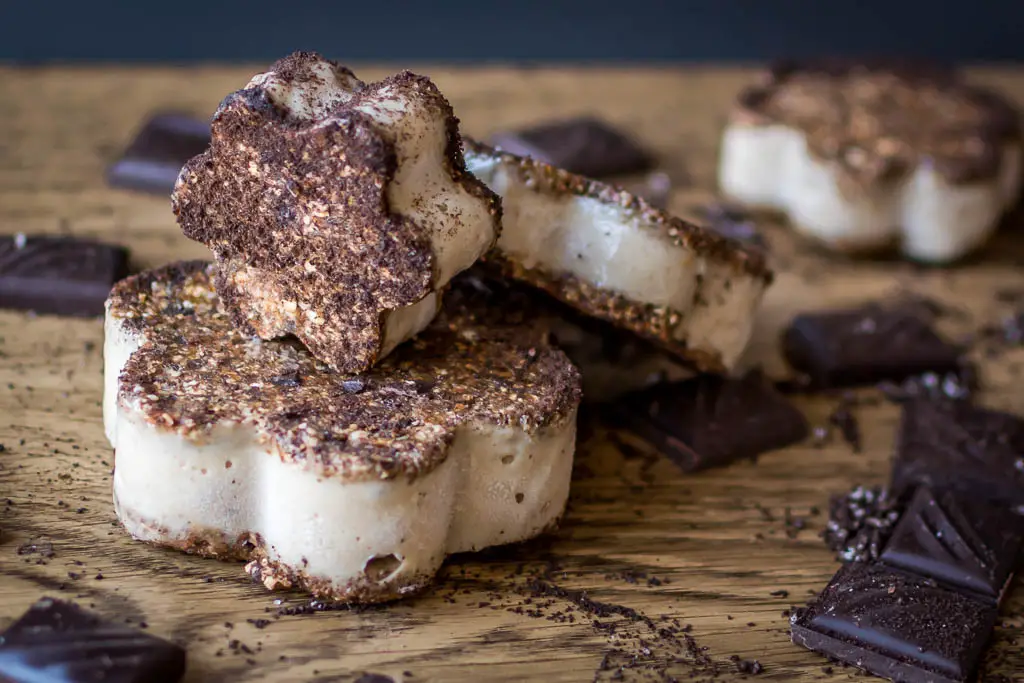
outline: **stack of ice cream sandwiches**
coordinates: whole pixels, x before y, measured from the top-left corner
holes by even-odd
[[[656,376],[733,370],[751,334],[755,312],[772,277],[762,253],[669,215],[623,189],[461,138],[453,108],[429,79],[406,72],[369,84],[320,55],[296,52],[226,97],[212,120],[212,145],[182,168],[171,201],[182,231],[211,249],[212,261],[175,263],[122,280],[107,300],[104,420],[116,457],[114,492],[117,515],[136,539],[221,559],[244,560],[249,573],[270,588],[295,586],[341,602],[376,602],[410,594],[427,585],[448,554],[529,539],[556,525],[566,505],[575,450],[577,410],[583,395],[623,391]],[[607,362],[599,350],[610,335],[642,349],[627,364]]]

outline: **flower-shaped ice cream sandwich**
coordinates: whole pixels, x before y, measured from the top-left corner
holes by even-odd
[[[719,185],[724,195],[747,205],[785,211],[794,228],[836,250],[853,252],[877,249],[898,241],[908,259],[938,263],[953,261],[982,244],[1018,196],[1021,178],[1021,131],[1016,111],[998,95],[961,82],[953,71],[925,65],[835,62],[812,65],[779,65],[762,82],[742,91],[725,130],[720,150]]]
[[[298,53],[279,61],[223,101],[212,121],[212,146],[183,167],[173,194],[173,206],[184,234],[209,246],[220,266],[217,290],[237,325],[267,340],[293,333],[316,356],[336,369],[352,373],[365,370],[429,324],[440,307],[439,292],[454,274],[468,267],[495,242],[500,222],[500,203],[495,196],[465,170],[456,119],[448,102],[427,78],[404,72],[377,83],[365,84],[346,69],[313,53]]]
[[[107,434],[117,453],[113,488],[116,511],[128,532],[138,539],[218,558],[249,560],[248,571],[269,587],[296,586],[341,601],[372,602],[408,595],[427,584],[447,555],[531,538],[558,522],[567,500],[575,445],[575,416],[580,397],[579,374],[566,357],[528,327],[502,324],[493,311],[475,311],[463,297],[452,296],[430,328],[365,374],[356,376],[334,372],[292,341],[264,341],[239,332],[218,305],[212,265],[194,261],[150,271],[118,283],[107,302],[104,417]]]
[[[718,372],[732,369],[750,340],[757,309],[773,277],[763,253],[744,248],[741,243],[672,216],[621,188],[574,174],[528,157],[519,157],[467,139],[465,152],[468,169],[502,197],[504,227],[495,248],[484,257],[508,277],[539,288],[585,315],[597,318],[645,338],[701,370]]]

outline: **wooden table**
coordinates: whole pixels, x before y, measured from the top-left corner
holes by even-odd
[[[100,425],[102,323],[0,312],[0,457],[0,528],[0,628],[43,594],[65,595],[116,619],[147,622],[150,631],[188,645],[190,681],[343,681],[372,670],[402,680],[610,680],[623,663],[625,680],[689,680],[696,665],[684,639],[658,638],[662,624],[687,624],[705,662],[696,667],[699,681],[717,667],[720,681],[741,678],[730,656],[761,662],[761,681],[847,680],[857,675],[789,643],[784,612],[823,587],[838,565],[818,537],[830,493],[885,480],[897,409],[884,402],[857,408],[865,451],[856,455],[840,438],[823,448],[801,445],[725,469],[685,477],[664,459],[624,455],[597,425],[580,444],[569,512],[560,531],[536,543],[449,561],[437,586],[417,599],[381,608],[279,616],[281,608],[309,606],[302,594],[268,594],[236,565],[198,559],[132,542],[117,526],[110,498],[111,452]],[[176,108],[208,116],[226,93],[241,86],[256,68],[146,68],[33,68],[0,70],[0,231],[88,235],[126,244],[144,268],[206,253],[179,233],[166,200],[107,188],[102,173],[150,110]],[[718,132],[725,108],[751,71],[713,69],[452,69],[422,67],[451,99],[467,133],[482,137],[499,128],[590,111],[623,125],[654,150],[680,188],[672,197],[672,209],[685,214],[710,197]],[[785,374],[774,344],[780,327],[796,310],[908,293],[923,293],[962,312],[941,321],[954,336],[998,319],[1013,307],[994,293],[1024,291],[1024,238],[1005,231],[978,259],[952,270],[924,270],[896,262],[854,262],[820,256],[769,224],[779,276],[766,302],[751,355],[777,377]],[[985,404],[1024,412],[1024,348],[980,357]],[[1024,653],[1015,642],[1024,635],[1024,589],[1009,599],[986,670],[1023,681]],[[975,73],[1024,104],[1024,70]],[[838,399],[819,396],[797,400],[814,425],[823,425]],[[543,599],[529,597],[538,580],[565,590]],[[807,530],[787,534],[786,513],[807,519]],[[595,608],[588,599],[641,611],[649,622],[626,610]],[[380,69],[362,69],[365,78],[385,73]]]

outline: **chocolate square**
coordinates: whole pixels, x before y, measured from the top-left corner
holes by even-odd
[[[147,121],[123,154],[108,170],[107,176],[108,182],[112,186],[170,196],[180,170],[186,161],[206,150],[210,143],[211,135],[209,122],[186,115],[174,113],[161,113],[153,116]]]
[[[743,458],[752,458],[762,453],[790,445],[806,438],[809,428],[805,417],[758,372],[751,372],[740,380],[706,374],[687,381],[659,384],[645,390],[626,395],[612,406],[612,419],[652,444],[686,472],[726,465]]]
[[[769,246],[764,236],[758,229],[754,218],[746,212],[738,208],[720,203],[714,203],[701,208],[700,215],[703,221],[707,223],[708,227],[723,236],[740,242],[750,247],[765,249]]]
[[[183,676],[186,664],[186,652],[179,646],[132,628],[103,621],[72,603],[43,597],[0,636],[0,679],[17,682],[51,681],[55,683],[173,683]]]
[[[932,581],[869,565],[854,563],[841,567],[821,595],[805,609],[796,611],[791,618],[791,635],[793,642],[876,675],[903,682],[962,683],[971,679],[996,621],[997,611],[992,604],[945,589]]]
[[[786,360],[796,370],[808,376],[811,387],[817,389],[871,384],[884,380],[898,380],[927,372],[944,373],[957,371],[961,351],[938,336],[918,310],[909,307],[886,310],[874,304],[862,308],[802,314],[796,317],[784,333],[782,345]]]
[[[652,168],[653,160],[649,153],[640,147],[623,133],[600,120],[585,117],[548,123],[518,131],[499,133],[491,137],[492,144],[505,151],[520,156],[527,156],[574,173],[594,178],[644,171]]]
[[[121,247],[67,237],[29,236],[19,235],[0,237],[0,307],[41,313],[85,317],[103,315],[104,304],[113,284],[128,274],[128,251]]]
[[[1011,414],[981,408],[964,401],[941,402],[918,399],[903,403],[900,426],[897,434],[892,474],[892,488],[897,495],[904,495],[917,485],[926,485],[936,489],[953,489],[982,500],[997,501],[1016,507],[1024,506],[1024,420]]]
[[[953,589],[973,592],[994,603],[998,602],[1011,577],[1021,544],[1022,518],[1010,510],[948,491],[936,492],[923,485],[916,492],[880,557],[881,562],[892,567],[933,579]]]

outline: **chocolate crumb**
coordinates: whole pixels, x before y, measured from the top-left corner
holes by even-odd
[[[374,673],[363,673],[354,683],[394,683],[394,679],[386,675]]]
[[[850,400],[844,397],[840,403],[832,412],[829,416],[829,423],[839,429],[844,441],[851,446],[854,453],[862,453],[862,444],[861,433],[859,423],[851,408],[855,404]]]
[[[886,488],[878,486],[874,487],[856,486],[848,494],[831,496],[829,508],[829,519],[822,536],[827,546],[836,553],[836,559],[845,562],[866,562],[876,560],[900,515],[898,502],[892,498]]]

